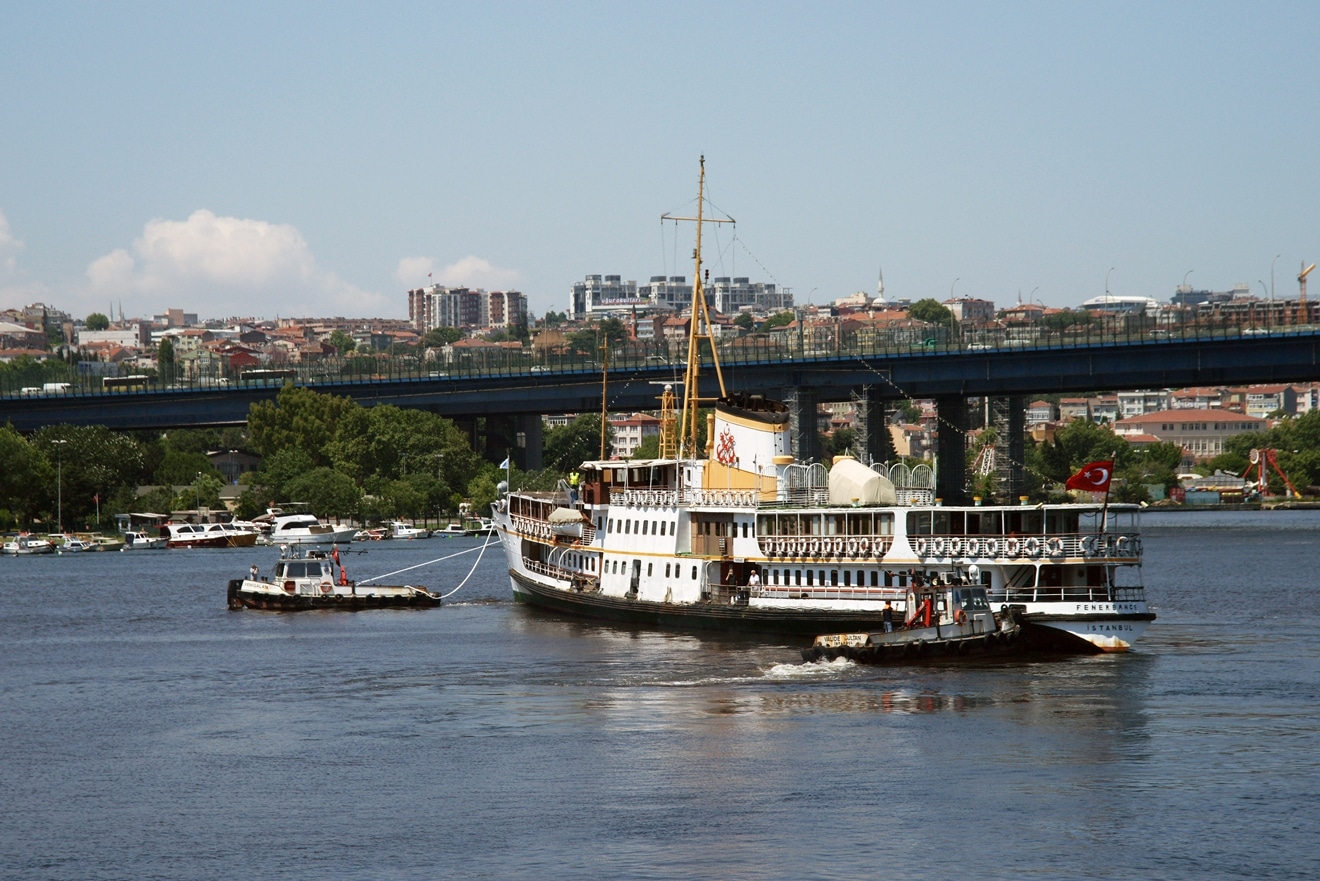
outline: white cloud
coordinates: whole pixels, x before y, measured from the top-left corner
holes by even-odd
[[[17,254],[24,249],[24,243],[13,236],[9,223],[3,212],[0,212],[0,268],[7,273],[14,273],[17,268]]]
[[[451,287],[468,287],[492,290],[505,290],[518,288],[522,273],[516,270],[496,267],[487,260],[472,254],[450,264],[435,270],[435,261],[428,257],[406,257],[400,260],[394,277],[408,287],[424,285],[429,282]]]
[[[360,289],[319,266],[302,234],[292,225],[220,216],[201,208],[182,221],[156,219],[145,224],[143,233],[128,249],[120,248],[93,261],[85,270],[93,295],[150,297],[155,301],[152,308],[177,307],[192,309],[209,316],[248,315],[271,318],[277,315],[346,316],[383,315],[398,311],[398,300]]]

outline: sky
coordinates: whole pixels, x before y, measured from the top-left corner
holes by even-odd
[[[874,290],[881,270],[888,298],[966,297],[1071,307],[1102,293],[1168,300],[1181,283],[1218,292],[1244,282],[1259,296],[1296,297],[1300,265],[1320,258],[1315,201],[1320,188],[1320,13],[1308,3],[393,3],[0,2],[0,309],[41,301],[83,318],[92,311],[146,317],[177,307],[204,317],[407,317],[406,290],[432,282],[524,292],[534,315],[567,308],[570,285],[590,274],[691,276],[692,224],[661,224],[660,214],[694,212],[700,156],[705,156],[710,203],[737,226],[707,226],[703,250],[710,273],[786,285],[802,305]]]

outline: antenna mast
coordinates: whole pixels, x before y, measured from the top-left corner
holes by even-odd
[[[694,257],[695,267],[682,416],[679,441],[679,457],[696,456],[700,400],[699,393],[700,339],[709,341],[713,364],[718,380],[721,398],[727,395],[714,339],[711,332],[711,321],[703,287],[701,248],[703,223],[736,223],[733,218],[704,218],[704,153],[700,159],[697,217],[674,217],[668,214],[662,215],[661,220],[693,221],[697,224]]]

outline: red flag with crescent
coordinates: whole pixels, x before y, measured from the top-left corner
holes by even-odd
[[[1083,490],[1094,492],[1109,492],[1114,462],[1110,460],[1103,460],[1089,463],[1078,472],[1068,479],[1065,485],[1067,489]]]

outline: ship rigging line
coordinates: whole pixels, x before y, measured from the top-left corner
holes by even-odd
[[[368,584],[378,580],[457,557],[475,551],[479,551],[477,558],[467,576],[452,590],[440,596],[442,600],[451,596],[464,586],[470,580],[494,536],[488,532],[486,541],[479,547],[468,548],[436,559],[377,576],[362,580],[358,584]]]

